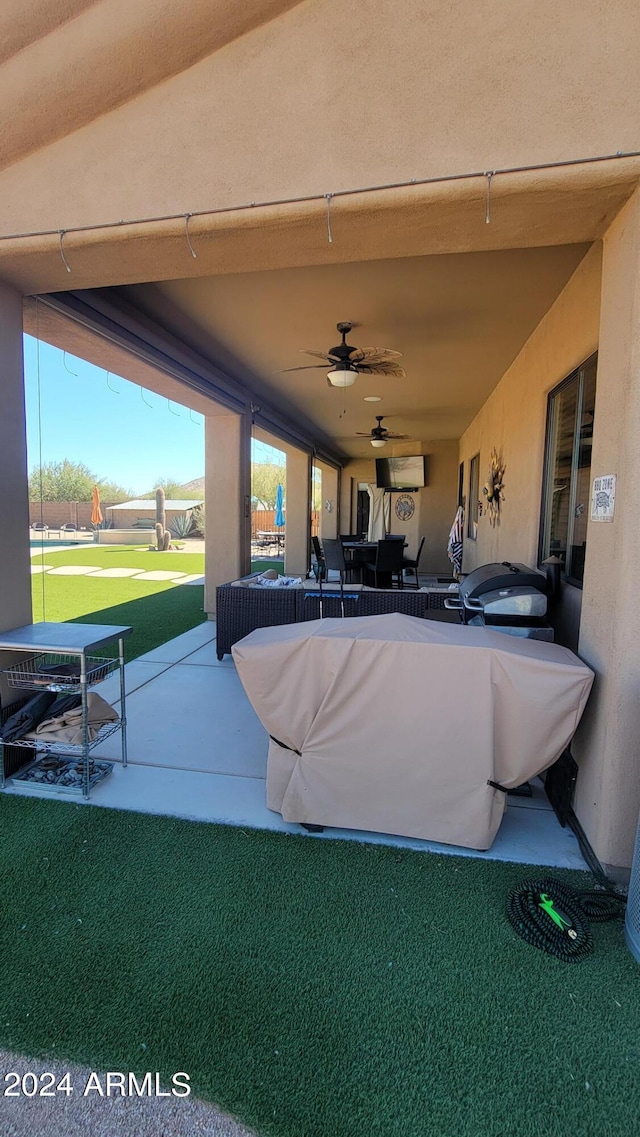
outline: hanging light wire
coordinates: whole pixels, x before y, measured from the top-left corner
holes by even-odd
[[[67,231],[68,230],[63,229],[59,229],[59,249],[61,258],[63,262],[65,268],[68,273],[71,273],[71,268],[66,258],[63,245],[63,239]]]
[[[66,362],[66,358],[67,354],[66,350],[63,350],[63,365],[66,371],[71,375],[75,377],[78,377],[77,373],[73,372],[68,366]]]
[[[333,194],[331,193],[326,194],[327,208],[327,220],[328,242],[332,244],[333,240],[331,222],[331,205]]]
[[[485,223],[489,224],[491,220],[491,190],[492,180],[494,175],[494,171],[487,171],[486,175],[487,181],[486,211],[485,218]]]
[[[191,213],[185,213],[185,235],[187,244],[192,257],[195,259],[197,258],[197,254],[192,245],[189,232],[189,222],[193,214]]]
[[[41,383],[40,348],[39,325],[39,302],[36,296],[36,383],[37,395],[38,429],[39,490],[40,498],[40,525],[44,527],[43,492],[43,467]],[[42,527],[41,546],[41,554],[43,559],[41,577],[42,601],[42,621],[46,620],[45,578],[44,561],[44,529]]]
[[[422,178],[415,178],[389,183],[383,183],[333,191],[330,195],[318,193],[286,198],[270,199],[195,211],[165,214],[72,226],[62,229],[31,230],[0,235],[0,242],[58,235],[61,256],[67,272],[72,272],[64,254],[63,239],[68,233],[80,233],[173,221],[235,213],[254,209],[303,204],[338,198],[382,192],[391,190],[480,179],[487,179],[487,170],[481,170]],[[640,157],[640,149],[543,163],[497,168],[492,171],[492,178],[504,175],[513,175],[561,169]]]

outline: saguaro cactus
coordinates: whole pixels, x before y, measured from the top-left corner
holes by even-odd
[[[159,487],[156,491],[156,522],[162,526],[163,533],[166,528],[165,495],[164,487]]]
[[[170,534],[166,527],[165,492],[163,487],[159,487],[156,492],[156,523],[155,527],[156,533],[158,551],[165,551],[169,549],[170,543]]]

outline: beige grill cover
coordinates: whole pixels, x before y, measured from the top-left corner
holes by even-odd
[[[585,706],[594,674],[569,649],[482,629],[390,614],[361,618],[332,619],[257,629],[232,648],[238,673],[254,709],[271,737],[268,756],[267,804],[286,820],[396,834],[480,849],[490,847],[504,814],[506,794],[487,785],[490,780],[512,788],[549,767],[570,742]]]

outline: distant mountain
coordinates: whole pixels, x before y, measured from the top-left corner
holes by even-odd
[[[205,493],[205,478],[202,476],[182,485],[181,490],[185,499],[203,497]]]

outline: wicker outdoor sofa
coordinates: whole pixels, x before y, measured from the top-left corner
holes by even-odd
[[[320,618],[320,594],[317,584],[309,580],[299,585],[282,588],[265,588],[256,585],[257,574],[218,586],[216,590],[216,652],[219,660],[229,653],[233,645],[257,628],[305,621]],[[355,585],[347,585],[344,589],[344,614],[350,616],[366,616],[394,612],[399,612],[421,618],[438,618],[444,608],[445,593],[441,591],[376,589]],[[323,617],[339,617],[343,614],[338,585],[323,585]]]

